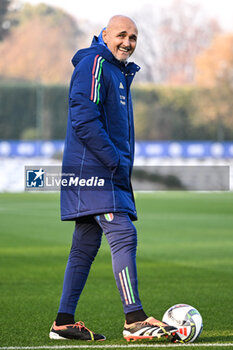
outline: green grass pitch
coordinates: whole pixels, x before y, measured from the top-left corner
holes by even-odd
[[[138,232],[138,249],[137,260],[140,296],[145,310],[148,314],[161,319],[166,309],[177,303],[187,303],[197,308],[203,316],[204,326],[203,333],[196,343],[232,343],[233,348],[233,235],[233,193],[157,192],[159,193],[136,193],[136,200],[139,219],[136,225]],[[59,215],[59,194],[43,193],[24,193],[20,194],[0,194],[0,347],[59,345],[84,344],[76,341],[55,342],[48,338],[49,329],[56,315],[62,288],[63,278],[67,257],[69,252],[73,228],[73,222],[61,222]],[[76,320],[82,320],[92,330],[106,335],[107,340],[104,344],[127,345],[122,336],[124,317],[120,300],[112,272],[110,251],[104,236],[102,246],[94,263],[86,286],[81,297],[77,311]],[[166,345],[167,339],[148,343]]]

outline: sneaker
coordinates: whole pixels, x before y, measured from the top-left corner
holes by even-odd
[[[49,335],[50,339],[54,339],[58,340],[65,339],[74,339],[78,340],[95,341],[102,341],[106,339],[105,336],[104,336],[100,334],[96,334],[85,327],[84,323],[80,321],[74,324],[71,324],[59,326],[56,325],[56,322],[54,322],[50,330],[50,331]]]
[[[159,321],[152,317],[148,317],[145,321],[141,321],[130,324],[129,325],[125,323],[123,333],[123,337],[128,341],[133,340],[135,341],[139,339],[150,339],[159,338],[163,336],[167,337],[172,335],[173,337],[178,330],[176,327],[170,326],[163,322]]]

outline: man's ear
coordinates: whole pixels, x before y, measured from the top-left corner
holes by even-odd
[[[104,29],[102,33],[102,37],[105,44],[107,44],[107,33],[105,29]]]

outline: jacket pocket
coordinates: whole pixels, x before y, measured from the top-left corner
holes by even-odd
[[[121,158],[118,166],[114,172],[113,173],[113,180],[114,184],[120,187],[125,188],[129,188],[130,184],[130,167],[126,162],[125,164],[123,163]]]

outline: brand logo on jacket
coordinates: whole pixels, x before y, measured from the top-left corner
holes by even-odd
[[[120,82],[119,87],[120,89],[124,89],[124,86],[122,82]]]
[[[124,105],[126,104],[126,97],[124,95],[120,95],[120,102],[123,106]]]

